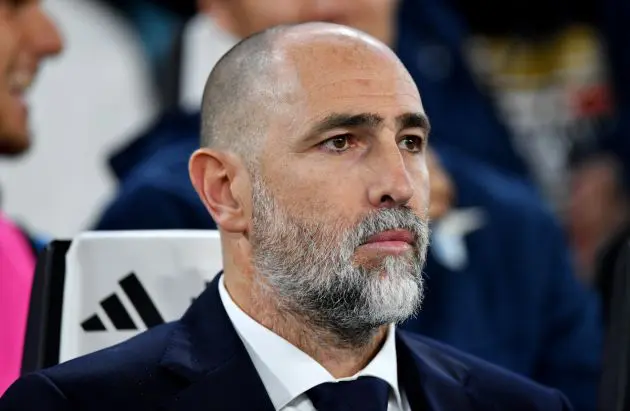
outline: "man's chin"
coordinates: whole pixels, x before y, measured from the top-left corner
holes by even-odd
[[[337,345],[344,345],[348,347],[361,347],[370,343],[375,335],[391,324],[399,324],[416,315],[419,309],[419,303],[422,300],[419,297],[417,305],[393,312],[390,306],[378,315],[371,317],[354,316],[352,321],[340,321],[336,319],[323,327],[338,338]]]
[[[410,262],[414,258],[414,254],[413,250],[409,250],[404,253],[398,254],[399,253],[394,254],[387,252],[364,252],[358,248],[353,257],[353,266],[358,267],[370,272],[375,271],[382,271],[384,276],[386,273],[386,260],[393,260]]]

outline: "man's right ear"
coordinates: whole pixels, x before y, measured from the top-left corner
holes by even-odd
[[[230,154],[205,148],[201,148],[194,152],[189,161],[189,172],[192,183],[197,193],[218,226],[224,231],[234,233],[247,231],[248,223],[244,210],[245,205],[241,203],[242,193],[233,192],[239,185],[234,182],[239,176],[239,168],[238,159]]]

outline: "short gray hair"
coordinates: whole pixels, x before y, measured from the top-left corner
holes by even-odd
[[[222,57],[212,71],[205,86],[202,104],[201,146],[233,152],[242,157],[248,165],[256,161],[259,145],[267,129],[270,116],[277,106],[280,80],[276,62],[278,58],[274,45],[278,32],[285,29],[282,27],[276,27],[253,35],[241,41]]]

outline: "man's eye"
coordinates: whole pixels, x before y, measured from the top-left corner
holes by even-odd
[[[400,141],[399,146],[402,149],[406,150],[410,152],[421,152],[423,149],[423,141],[421,137],[415,136],[406,136]]]
[[[351,147],[351,135],[341,135],[330,138],[322,143],[322,147],[328,150],[335,152],[343,152],[347,150]]]

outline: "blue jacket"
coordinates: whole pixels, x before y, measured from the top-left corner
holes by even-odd
[[[123,410],[204,411],[212,410],[273,411],[273,406],[250,358],[223,307],[216,278],[179,321],[156,327],[124,343],[22,378],[15,383],[0,400],[0,411],[58,411],[81,410],[100,411]],[[494,410],[527,411],[560,411],[571,409],[559,392],[539,386],[516,375],[425,338],[399,330],[396,335],[399,379],[413,410],[450,411],[481,411]]]
[[[458,207],[480,207],[489,219],[487,224],[465,238],[470,258],[469,263],[462,271],[451,271],[431,255],[427,267],[427,297],[420,317],[405,324],[407,328],[438,339],[563,391],[578,410],[594,410],[601,348],[600,318],[596,298],[579,285],[573,275],[560,229],[531,189],[518,180],[513,180],[455,150],[441,148],[438,154],[457,186]],[[120,192],[97,225],[97,229],[214,229],[215,225],[191,186],[187,171],[188,156],[198,144],[199,115],[185,115],[180,113],[168,116],[127,151],[117,155],[113,162],[119,171],[123,169]]]
[[[499,118],[494,104],[489,96],[482,92],[468,64],[463,52],[469,32],[463,18],[453,8],[447,0],[408,0],[403,2],[401,9],[397,53],[410,72],[421,92],[424,106],[431,119],[433,130],[432,143],[452,146],[501,170],[529,180],[533,177],[524,160],[514,147],[505,124]],[[617,114],[614,127],[604,132],[592,150],[596,152],[606,151],[616,154],[625,168],[626,181],[630,190],[630,49],[628,45],[630,41],[630,3],[625,0],[602,0],[597,2],[602,13],[596,24],[606,46]]]
[[[174,112],[165,115],[143,135],[121,150],[110,159],[110,164],[119,182],[118,191],[113,200],[106,208],[95,227],[96,230],[188,229],[216,229],[216,225],[200,201],[191,184],[188,173],[188,161],[193,151],[199,147],[199,134],[200,118],[199,113],[189,114]]]

